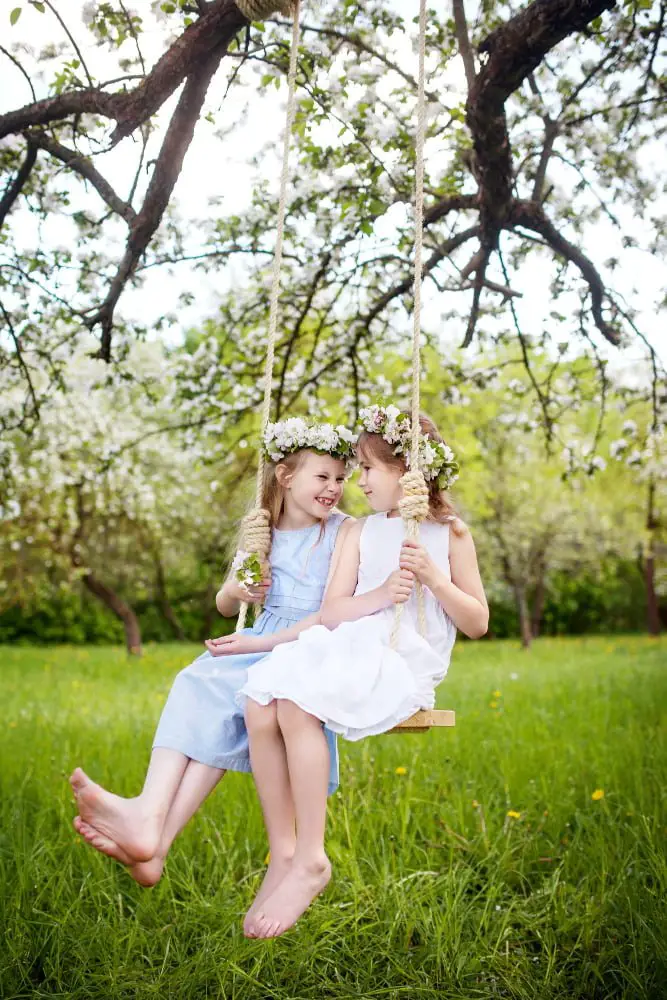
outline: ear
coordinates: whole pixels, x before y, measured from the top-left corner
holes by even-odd
[[[285,464],[278,464],[275,468],[275,474],[278,484],[284,489],[289,489],[292,478],[293,475]]]

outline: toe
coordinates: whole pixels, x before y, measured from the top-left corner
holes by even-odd
[[[85,786],[89,782],[85,772],[77,766],[70,777],[70,784],[75,794],[78,794]]]

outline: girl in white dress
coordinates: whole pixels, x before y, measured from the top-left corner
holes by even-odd
[[[269,831],[275,820],[272,774],[279,765],[288,771],[297,818],[297,842],[291,869],[280,884],[244,924],[247,936],[274,937],[288,929],[329,881],[331,869],[324,850],[326,799],[326,747],[321,724],[351,740],[386,731],[418,710],[434,705],[434,689],[446,673],[457,627],[471,638],[483,636],[488,626],[488,610],[471,535],[457,516],[444,490],[456,479],[457,467],[452,454],[429,419],[422,417],[419,463],[429,484],[429,517],[421,526],[419,542],[407,538],[398,507],[402,494],[401,478],[410,464],[410,418],[395,407],[372,407],[362,411],[363,430],[356,448],[361,468],[360,485],[376,513],[352,526],[345,539],[338,563],[326,592],[320,615],[321,623],[301,633],[297,641],[282,645],[250,669],[238,699],[244,699],[253,771]],[[266,739],[265,715],[275,700],[282,740]],[[418,633],[415,579],[424,586],[426,636]],[[396,650],[390,640],[396,603],[405,605]]]

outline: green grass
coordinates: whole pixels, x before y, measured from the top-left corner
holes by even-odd
[[[262,875],[266,848],[252,781],[240,775],[227,777],[174,847],[164,878],[154,890],[141,890],[119,867],[77,841],[71,826],[73,808],[65,778],[77,762],[121,795],[139,791],[152,732],[172,676],[193,655],[193,646],[151,647],[141,662],[128,661],[119,649],[0,649],[2,820],[0,824],[1,925],[0,992],[1,997],[149,998],[461,998],[657,998],[667,996],[667,804],[667,642],[636,638],[543,640],[527,655],[513,643],[459,644],[439,704],[457,709],[457,728],[419,735],[380,737],[355,745],[341,743],[341,787],[330,806],[328,849],[334,865],[334,883],[292,933],[269,943],[245,941],[239,922]]]

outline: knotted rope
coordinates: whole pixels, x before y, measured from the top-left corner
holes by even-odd
[[[256,483],[255,508],[243,519],[241,549],[257,553],[266,560],[271,548],[271,529],[269,512],[261,507],[265,465],[263,441],[270,415],[275,349],[277,334],[281,268],[282,263],[291,138],[296,110],[296,82],[298,50],[300,41],[299,0],[241,0],[237,0],[237,5],[244,15],[250,19],[265,17],[277,9],[288,7],[293,11],[293,24],[288,81],[288,94],[278,212],[270,300],[268,340],[264,376],[264,392],[261,416],[260,444]],[[236,628],[237,633],[244,628],[249,604],[242,602]]]
[[[424,173],[424,152],[426,132],[425,60],[426,46],[426,0],[420,0],[418,91],[416,151],[415,208],[414,308],[413,317],[411,425],[411,468],[400,480],[403,490],[403,497],[399,504],[399,510],[404,521],[407,538],[419,538],[419,523],[427,518],[429,511],[428,501],[429,491],[424,477],[419,467],[420,417],[420,388],[421,366],[420,346],[421,328],[421,301],[423,270]],[[425,636],[426,624],[423,587],[417,580],[418,625],[420,633]],[[396,650],[404,605],[397,603],[391,637],[391,646]]]
[[[298,0],[235,0],[236,5],[243,15],[251,22],[264,20],[276,12],[286,16],[294,14],[296,20],[297,16],[297,6]]]

